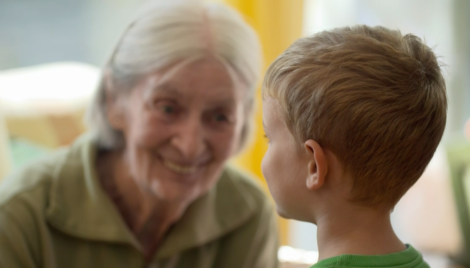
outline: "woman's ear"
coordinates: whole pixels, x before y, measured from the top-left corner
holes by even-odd
[[[122,108],[118,103],[118,99],[112,79],[110,71],[106,70],[103,75],[104,91],[104,99],[106,110],[106,116],[110,125],[114,128],[120,130],[123,128],[123,121]]]
[[[314,190],[318,189],[323,186],[325,181],[328,168],[328,162],[327,164],[325,153],[322,147],[315,141],[310,139],[305,142],[304,145],[309,160],[308,163],[308,173],[306,181],[306,185],[309,190]]]

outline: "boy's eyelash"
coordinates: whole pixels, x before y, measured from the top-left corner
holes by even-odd
[[[265,142],[269,145],[271,142],[269,138],[265,133],[263,136],[265,140]]]

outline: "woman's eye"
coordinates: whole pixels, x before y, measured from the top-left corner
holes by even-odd
[[[227,116],[223,114],[217,114],[214,116],[214,120],[218,122],[222,122],[227,121]]]
[[[170,101],[165,101],[157,100],[157,101],[152,102],[151,109],[155,115],[167,117],[170,116],[172,117],[177,115],[179,113],[179,109],[176,103],[174,103]]]
[[[167,105],[163,105],[161,109],[164,113],[169,114],[173,114],[175,112],[175,108],[172,106]]]
[[[233,120],[229,114],[225,112],[217,111],[213,111],[209,113],[207,113],[204,117],[204,119],[205,121],[213,126],[219,127],[227,125],[231,123],[232,123]]]

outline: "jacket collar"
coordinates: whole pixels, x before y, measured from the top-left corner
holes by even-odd
[[[72,146],[64,150],[56,163],[53,175],[48,207],[46,213],[46,218],[51,225],[69,235],[89,240],[131,244],[139,250],[139,244],[127,227],[117,210],[100,186],[94,164],[97,156],[97,147],[91,135],[86,134],[78,139]],[[235,229],[250,219],[256,212],[256,204],[253,198],[239,190],[226,168],[218,182],[209,192],[190,205],[182,217],[170,230],[157,253],[157,259],[169,257],[184,250],[199,246],[214,240]]]

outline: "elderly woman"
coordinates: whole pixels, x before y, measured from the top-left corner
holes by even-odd
[[[236,12],[222,5],[201,3],[196,1],[166,1],[167,3],[148,5],[128,27],[103,71],[103,77],[89,115],[90,133],[80,138],[72,145],[6,179],[0,188],[0,267],[194,267],[250,267],[277,267],[277,236],[271,204],[251,179],[226,165],[227,160],[243,146],[250,131],[250,120],[261,62],[259,42],[254,32]]]

